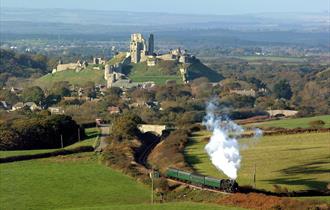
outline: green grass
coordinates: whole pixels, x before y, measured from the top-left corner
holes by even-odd
[[[107,62],[109,65],[114,65],[123,61],[126,57],[126,52],[120,52],[120,53],[112,58],[112,59]]]
[[[182,81],[181,76],[177,75],[179,74],[173,75],[166,74],[164,69],[159,65],[154,66],[150,67],[147,66],[146,63],[138,63],[136,64],[132,64],[127,67],[126,66],[126,71],[130,72],[129,73],[129,78],[133,80],[131,81],[138,82],[143,82],[152,81],[156,83],[157,84],[165,84],[167,80],[174,80],[181,85]],[[179,70],[179,66],[177,70],[178,72]]]
[[[129,72],[129,77],[135,82],[140,82],[153,81],[157,84],[165,84],[167,80],[175,80],[178,84],[182,84],[182,78],[179,72],[180,64],[173,63],[173,61],[160,61],[156,66],[148,67],[144,61],[144,63],[132,64],[127,67],[125,67],[125,71]],[[207,77],[211,82],[216,82],[224,78],[218,72],[214,71],[197,60],[196,62],[191,64],[188,68],[188,80],[192,80],[196,79],[200,77]]]
[[[258,61],[262,60],[275,61],[292,62],[303,62],[307,61],[303,58],[297,57],[288,57],[272,56],[242,56],[238,57],[238,58],[249,61]]]
[[[104,209],[133,210],[141,209],[152,210],[172,209],[191,210],[206,209],[204,210],[218,209],[239,210],[240,208],[221,207],[217,205],[190,203],[171,203],[150,205],[150,188],[117,171],[98,163],[97,156],[93,153],[82,153],[74,155],[61,156],[43,159],[16,162],[12,163],[0,164],[0,197],[1,209],[32,209],[36,210],[41,209]]]
[[[99,206],[117,204],[128,204],[145,203],[149,201],[149,192],[147,187],[135,181],[131,178],[98,163],[92,153],[83,153],[81,154],[51,158],[17,162],[0,165],[1,180],[0,191],[1,209],[42,209],[65,208],[74,208]]]
[[[71,210],[85,209],[98,210],[114,210],[112,209],[121,210],[201,210],[199,209],[208,210],[242,210],[242,208],[232,207],[225,207],[217,205],[208,204],[188,203],[167,203],[165,204],[155,204],[151,205],[147,204],[123,205],[119,205],[113,206],[115,205],[90,208],[91,207],[86,208],[82,208],[72,209]]]
[[[99,134],[99,130],[96,128],[89,128],[85,130],[86,134],[86,138],[81,141],[66,147],[64,148],[67,149],[72,149],[81,146],[93,146],[94,144],[96,135]],[[22,155],[31,155],[45,153],[55,151],[59,149],[43,149],[41,150],[26,150],[6,151],[0,151],[0,158],[15,156]]]
[[[309,122],[317,120],[321,120],[325,122],[324,128],[330,128],[330,115],[324,115],[320,116],[311,117],[299,118],[285,119],[277,120],[273,120],[264,122],[249,124],[245,126],[248,127],[256,127],[254,126],[266,128],[267,127],[272,127],[291,128],[296,128],[300,127],[302,128],[306,128],[310,127]]]
[[[58,149],[44,149],[42,150],[23,150],[7,151],[0,151],[0,158],[11,157],[11,156],[28,155],[40,154],[42,153],[51,152],[56,150]]]
[[[104,71],[102,70],[98,70],[86,69],[79,72],[75,72],[74,70],[70,70],[54,73],[56,74],[48,74],[42,77],[35,80],[33,84],[39,86],[43,88],[51,88],[54,84],[54,83],[62,81],[67,81],[72,84],[77,85],[83,85],[87,83],[88,82],[93,82],[97,84],[105,84],[105,81],[103,77],[104,73]]]
[[[241,167],[238,176],[238,183],[241,185],[253,185],[253,180],[254,164],[256,164],[257,174],[257,187],[272,190],[274,184],[280,185],[286,187],[290,190],[315,189],[324,189],[330,179],[330,133],[312,133],[308,134],[281,135],[277,136],[266,136],[255,142],[251,139],[244,139],[240,140],[240,144],[249,145],[248,148],[241,151],[242,158]],[[210,133],[203,131],[195,134],[190,143],[186,148],[185,152],[187,160],[196,168],[198,172],[203,174],[221,178],[227,177],[223,173],[218,171],[212,164],[204,150],[204,147],[207,142],[202,140]]]

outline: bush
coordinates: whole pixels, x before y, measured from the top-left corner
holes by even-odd
[[[315,121],[310,121],[309,124],[310,127],[315,128],[322,128],[325,124],[325,122],[321,120],[313,120]]]

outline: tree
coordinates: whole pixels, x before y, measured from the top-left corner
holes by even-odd
[[[279,99],[284,98],[282,99],[287,99],[287,100],[291,99],[293,93],[292,92],[290,84],[286,80],[282,80],[280,81],[274,85],[273,92],[275,97]]]
[[[43,90],[40,87],[36,86],[32,86],[34,87],[30,87],[23,90],[22,94],[22,98],[24,102],[35,102],[37,104],[44,101],[45,97]]]
[[[121,88],[117,87],[113,87],[109,88],[106,92],[106,95],[113,95],[119,97],[121,96],[122,92]]]
[[[60,82],[56,82],[52,87],[51,92],[53,95],[57,95],[61,97],[68,96],[72,95],[71,94],[70,87],[70,83],[66,81],[62,81]]]
[[[0,100],[2,101],[6,101],[8,103],[13,105],[14,104],[18,102],[19,101],[19,97],[15,94],[11,92],[8,90],[0,90]]]
[[[142,121],[140,117],[132,113],[127,112],[120,116],[115,119],[111,128],[112,132],[111,132],[113,136],[119,139],[131,139],[139,134],[138,123],[139,125]]]

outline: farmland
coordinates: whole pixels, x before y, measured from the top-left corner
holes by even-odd
[[[95,139],[96,136],[99,132],[97,128],[89,128],[85,130],[86,136],[86,138],[81,141],[71,145],[70,145],[64,148],[66,149],[72,149],[81,146],[93,146]],[[31,155],[45,153],[55,151],[58,149],[43,149],[41,150],[25,150],[7,151],[0,151],[0,158],[15,156],[24,155]]]
[[[3,164],[0,165],[1,180],[0,191],[0,201],[3,209],[86,209],[120,209],[124,210],[145,209],[189,209],[196,210],[202,208],[207,209],[228,209],[239,210],[239,208],[222,207],[204,204],[184,203],[170,203],[163,205],[159,204],[155,205],[148,205],[150,198],[150,193],[148,187],[119,172],[98,163],[96,154],[90,153],[82,153],[68,156],[60,156],[51,158]]]
[[[273,185],[278,185],[285,187],[289,190],[316,189],[324,189],[330,179],[330,159],[329,155],[330,147],[330,142],[329,133],[311,133],[307,134],[296,134],[290,135],[268,136],[263,137],[257,141],[252,139],[241,139],[240,142],[242,146],[241,156],[242,156],[241,168],[238,175],[238,183],[241,185],[253,185],[253,181],[254,165],[256,164],[257,177],[256,187],[270,190],[274,190]],[[210,134],[204,131],[195,133],[185,151],[187,161],[200,173],[216,177],[225,178],[225,175],[217,170],[211,163],[207,155],[204,151],[204,147],[208,141],[205,138]]]
[[[325,122],[325,125],[322,127],[329,128],[330,126],[330,115],[322,115],[320,116],[308,117],[302,118],[282,119],[278,120],[264,121],[266,122],[248,124],[247,127],[259,127],[264,128],[271,127],[290,128],[290,129],[294,128],[298,128],[298,127],[302,128],[306,128],[310,127],[309,122],[317,120],[321,120]]]

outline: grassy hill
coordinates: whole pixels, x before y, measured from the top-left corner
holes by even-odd
[[[217,82],[225,78],[222,75],[215,71],[211,69],[202,63],[198,60],[197,60],[188,67],[188,79],[191,80],[198,79],[196,78],[202,77],[206,77],[211,82]]]
[[[182,78],[179,71],[181,63],[180,65],[174,61],[160,61],[154,66],[150,67],[145,63],[130,64],[124,68],[124,72],[129,75],[130,79],[131,79],[135,82],[140,82],[153,81],[157,84],[164,84],[168,80],[175,80],[178,84],[182,83]],[[224,78],[220,74],[204,65],[204,64],[197,60],[189,66],[188,69],[188,80],[192,80],[196,79],[200,77],[205,77],[210,80],[208,81],[215,82],[219,81]]]
[[[175,80],[178,84],[183,83],[179,70],[182,64],[180,64],[174,61],[159,61],[156,65],[151,67],[147,66],[146,62],[134,64],[127,65],[123,67],[123,72],[128,75],[130,79],[134,82],[143,82],[152,81],[158,84],[165,84],[169,80]],[[79,72],[75,72],[74,70],[70,70],[54,73],[56,74],[48,74],[34,81],[33,85],[39,86],[43,88],[47,88],[52,87],[53,84],[60,81],[67,81],[75,85],[83,85],[88,82],[93,82],[97,84],[105,84],[106,82],[103,77],[104,71],[102,70],[93,70],[91,66],[86,69]],[[188,80],[193,80],[200,77],[204,77],[208,78],[210,82],[215,82],[219,81],[223,79],[222,75],[206,66],[198,60],[196,59],[193,63],[189,65],[188,70]],[[126,57],[126,53],[120,53],[107,62],[109,65],[113,65],[117,63],[122,61]]]
[[[54,83],[62,81],[67,81],[72,84],[77,85],[83,85],[87,83],[88,82],[93,82],[96,84],[105,84],[106,82],[103,77],[105,71],[101,70],[86,69],[79,72],[75,72],[74,70],[70,70],[54,73],[56,74],[48,74],[42,77],[35,80],[33,84],[39,86],[43,88],[48,88],[52,87]]]
[[[96,70],[92,69],[94,65],[89,65],[86,69],[79,72],[75,72],[74,70],[70,70],[54,73],[56,74],[50,74],[50,73],[42,77],[35,80],[33,84],[39,86],[43,88],[47,88],[52,87],[54,83],[62,81],[67,81],[72,84],[77,85],[83,85],[87,83],[88,82],[93,82],[96,84],[105,84],[106,82],[104,79],[104,71],[102,70]],[[115,56],[107,62],[109,65],[113,65],[117,63],[122,61],[126,56],[126,53],[119,53],[119,54]]]
[[[313,189],[324,189],[329,181],[330,162],[329,157],[329,148],[330,142],[329,133],[307,133],[305,134],[282,135],[274,136],[265,136],[256,142],[256,139],[244,139],[240,140],[241,145],[246,145],[249,147],[241,151],[242,160],[240,169],[238,175],[238,183],[241,185],[253,185],[253,181],[254,163],[257,167],[257,180],[256,184],[258,188],[263,188],[269,190],[274,190],[273,185],[275,184],[286,187],[290,190]],[[188,161],[199,172],[203,174],[224,178],[226,177],[223,173],[218,171],[212,164],[208,156],[204,150],[204,148],[207,143],[204,139],[211,134],[205,131],[195,133],[191,140],[189,145],[185,151],[186,157]]]

